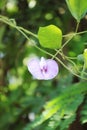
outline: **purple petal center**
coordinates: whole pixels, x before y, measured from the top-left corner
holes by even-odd
[[[48,69],[47,68],[46,66],[43,66],[43,69],[41,69],[42,74],[44,71],[46,73]]]
[[[40,63],[40,69],[43,74],[46,73],[47,73],[48,68],[47,65],[45,58],[42,57]]]

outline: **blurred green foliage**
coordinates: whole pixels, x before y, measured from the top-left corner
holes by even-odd
[[[40,81],[33,79],[28,70],[26,66],[26,62],[27,58],[33,55],[36,55],[40,57],[44,56],[48,58],[48,56],[42,52],[38,51],[33,45],[32,47],[32,41],[38,44],[38,42],[33,37],[29,36],[29,38],[33,40],[29,41],[19,32],[15,29],[1,22],[0,23],[0,130],[30,130],[34,129],[35,130],[72,130],[72,126],[71,123],[75,121],[80,123],[75,123],[75,130],[87,130],[87,99],[86,95],[87,89],[86,87],[87,85],[86,81],[81,81],[81,79],[73,75],[59,64],[60,70],[58,76],[54,79],[50,81]],[[76,22],[71,15],[64,0],[6,0],[0,0],[0,14],[6,16],[10,18],[14,18],[19,26],[21,26],[35,33],[37,33],[39,27],[48,25],[53,24],[61,28],[63,34],[71,33],[75,30]],[[73,56],[77,57],[82,54],[84,50],[87,46],[87,33],[80,35],[78,35],[72,39],[68,45],[64,49],[64,53],[69,56]],[[79,31],[87,30],[87,15],[81,22],[79,27]],[[75,61],[80,69],[82,69],[83,63],[79,61]],[[70,63],[66,65],[72,67]],[[79,110],[79,106],[82,108]],[[86,123],[83,126],[82,123]],[[43,113],[46,112],[45,116]],[[79,121],[77,120],[79,116]],[[66,38],[63,40],[67,40]],[[65,60],[62,62],[66,62]]]

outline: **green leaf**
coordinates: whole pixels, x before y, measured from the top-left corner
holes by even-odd
[[[86,98],[84,103],[84,107],[83,105],[82,110],[80,114],[81,115],[81,119],[80,119],[82,124],[83,124],[87,123],[87,98]]]
[[[84,16],[87,10],[87,0],[66,0],[66,2],[71,13],[75,19],[79,22],[80,22],[80,21]]]
[[[72,116],[71,120],[70,118],[71,121],[67,120],[68,121],[64,121],[64,126],[66,126],[73,121],[75,117],[75,113],[79,105],[83,102],[85,92],[86,94],[87,92],[87,82],[80,82],[75,84],[74,84],[66,88],[66,90],[61,93],[62,94],[57,96],[59,97],[57,97],[45,104],[45,111],[41,114],[43,115],[41,115],[34,120],[34,122],[28,123],[23,130],[32,130],[38,126],[39,125],[40,125],[47,120],[52,117],[53,120],[57,119],[54,117],[55,113],[56,115],[58,111],[59,113],[62,117],[62,111],[64,116],[65,115],[66,116],[67,114],[67,117],[70,116],[68,117]],[[58,120],[61,120],[64,118],[59,117],[60,119]],[[55,122],[55,121],[52,123],[56,123],[59,121]],[[62,126],[60,130],[64,130],[62,128]],[[53,127],[55,127],[58,125],[56,124],[57,125],[53,124],[56,125]],[[58,117],[56,118],[58,119]],[[61,123],[62,125],[62,122]]]
[[[87,49],[85,49],[83,55],[85,66],[87,69]]]
[[[50,26],[40,27],[38,33],[38,38],[41,46],[46,48],[55,49],[59,49],[61,47],[62,39],[62,34],[61,30],[57,27],[53,25],[48,25]]]

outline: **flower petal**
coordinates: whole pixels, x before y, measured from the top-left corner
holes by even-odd
[[[30,72],[34,77],[35,78],[39,80],[48,80],[52,79],[57,75],[59,70],[58,65],[55,60],[49,59],[46,60],[46,59],[42,57],[41,60],[38,58],[34,58],[30,60],[29,61],[27,67],[28,65],[28,69]]]
[[[47,67],[47,73],[44,73],[44,79],[47,80],[52,79],[57,75],[59,70],[58,65],[55,60],[49,59],[47,61],[46,59]]]
[[[42,73],[41,74],[40,65],[40,60],[38,58],[34,58],[30,60],[29,59],[28,65],[28,69],[30,73],[35,77],[33,78],[40,79],[38,80],[44,79],[44,77]]]

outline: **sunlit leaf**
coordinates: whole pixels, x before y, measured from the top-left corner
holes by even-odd
[[[34,122],[27,124],[27,126],[25,126],[24,130],[30,130],[38,126],[39,125],[40,125],[45,121],[50,118],[55,114],[56,114],[56,113],[61,111],[60,115],[61,114],[62,114],[63,111],[64,115],[69,114],[70,117],[70,113],[73,117],[74,116],[73,119],[72,117],[70,123],[69,120],[66,120],[64,123],[64,127],[67,124],[71,123],[74,120],[75,115],[72,114],[77,110],[77,108],[82,102],[84,98],[84,96],[85,95],[81,94],[87,91],[87,82],[79,82],[81,83],[77,83],[73,85],[72,85],[65,90],[67,91],[65,91],[59,96],[47,103],[46,102],[45,111],[37,118],[36,118]]]
[[[79,22],[84,16],[87,10],[87,0],[66,0],[66,2],[71,13],[75,19]]]
[[[41,27],[39,28],[38,35],[39,41],[41,46],[44,47],[52,49],[59,49],[61,47],[62,39],[62,34],[61,30],[57,27],[53,25],[48,25],[50,26]]]
[[[87,99],[84,103],[84,106],[83,106],[80,116],[81,114],[81,123],[83,124],[87,123]]]

